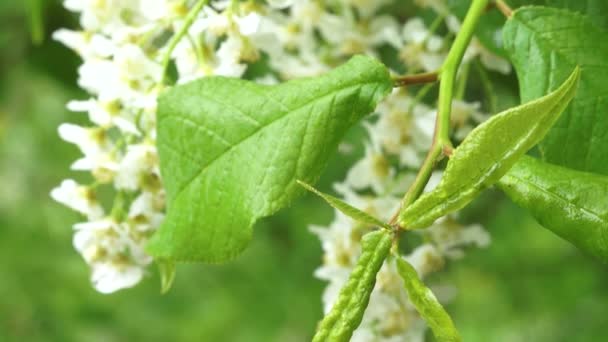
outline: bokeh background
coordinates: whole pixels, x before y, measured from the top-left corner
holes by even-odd
[[[311,224],[328,224],[333,211],[311,195],[299,200],[291,207],[256,225],[253,243],[237,261],[226,265],[180,265],[173,289],[167,295],[160,295],[158,275],[155,269],[138,287],[110,295],[99,294],[89,284],[87,266],[72,247],[72,225],[80,219],[76,214],[51,200],[48,192],[67,176],[78,179],[83,176],[68,171],[69,164],[79,156],[76,148],[59,140],[56,127],[62,122],[84,123],[85,115],[67,112],[64,105],[69,99],[86,97],[76,85],[77,56],[49,38],[51,32],[60,27],[77,28],[77,19],[62,8],[60,1],[0,1],[0,341],[308,341],[321,314],[321,295],[324,284],[311,275],[321,261],[320,244],[307,228]],[[603,341],[608,328],[608,269],[541,227],[524,212],[512,205],[498,193],[489,191],[465,213],[464,218],[481,220],[492,234],[493,244],[486,250],[470,250],[465,259],[449,264],[445,270],[429,279],[431,283],[454,285],[458,290],[454,299],[447,307],[466,341]],[[354,129],[347,138],[356,148],[354,154],[335,157],[319,186],[329,191],[332,181],[341,179],[361,149],[362,129]],[[494,75],[496,99],[502,108],[518,102],[515,77],[502,78]],[[31,4],[41,5],[40,20],[31,15]],[[477,92],[474,79],[468,93]]]

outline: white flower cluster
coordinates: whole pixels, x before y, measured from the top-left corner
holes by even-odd
[[[93,179],[87,186],[68,179],[50,193],[54,199],[83,214],[87,221],[75,225],[74,245],[92,269],[92,281],[97,290],[106,293],[133,286],[140,281],[152,259],[142,248],[164,217],[164,196],[155,144],[155,121],[156,99],[165,75],[163,60],[167,53],[175,65],[177,84],[211,75],[243,77],[252,63],[263,63],[265,73],[255,75],[257,82],[272,83],[296,77],[318,75],[341,63],[353,54],[361,53],[381,57],[381,48],[391,49],[411,72],[438,70],[446,55],[449,41],[435,33],[436,26],[427,27],[421,18],[411,18],[404,23],[383,9],[392,0],[330,0],[207,1],[174,49],[170,51],[171,39],[187,22],[187,15],[201,1],[173,0],[64,0],[69,10],[79,13],[82,31],[62,29],[54,33],[54,38],[76,51],[84,59],[79,71],[79,85],[90,94],[90,98],[69,102],[69,110],[88,113],[89,127],[65,123],[59,127],[60,136],[80,149],[84,156],[72,164],[72,170],[88,171]],[[397,209],[399,198],[411,182],[432,139],[435,110],[403,90],[397,90],[378,109],[377,120],[365,123],[369,134],[364,157],[352,167],[345,181],[334,186],[347,202],[385,220]],[[394,267],[387,263],[382,269],[363,323],[353,337],[359,341],[422,341],[424,325],[408,302]],[[330,282],[323,299],[327,312],[360,255],[360,236],[368,230],[338,212],[329,227],[313,227],[323,243],[324,262],[315,275]],[[406,257],[422,276],[440,269],[447,258],[460,258],[464,246],[472,244],[482,246],[489,244],[489,237],[479,225],[464,227],[448,216],[421,234],[425,242]],[[454,105],[453,126],[461,136],[484,117],[476,103],[456,101]],[[464,60],[478,57],[488,68],[509,73],[509,64],[488,52],[477,42],[473,42]],[[418,0],[420,6],[433,8],[450,30],[458,31],[458,20],[450,15],[442,0]]]

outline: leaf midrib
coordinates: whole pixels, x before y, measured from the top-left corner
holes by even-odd
[[[587,216],[600,222],[608,223],[608,221],[599,214],[594,211],[581,206],[567,199],[561,195],[552,191],[547,188],[537,185],[525,178],[521,177],[511,174],[507,174],[507,176],[523,183],[535,189],[544,194],[548,195],[553,198],[565,204],[573,207],[583,213]]]

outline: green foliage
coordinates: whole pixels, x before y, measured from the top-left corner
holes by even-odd
[[[533,215],[542,225],[575,245],[582,250],[594,256],[608,264],[608,202],[606,198],[608,191],[608,177],[601,175],[578,171],[542,162],[530,157],[524,157],[499,181],[498,186],[517,204],[531,211]]]
[[[461,338],[449,315],[442,306],[429,288],[422,282],[414,268],[399,255],[395,255],[395,258],[398,272],[402,279],[410,300],[420,315],[428,324],[436,338],[440,342],[454,342],[461,341]]]
[[[173,88],[160,97],[158,113],[158,148],[161,161],[161,170],[168,198],[168,212],[163,224],[148,245],[150,253],[157,257],[179,261],[221,262],[233,258],[245,248],[251,237],[252,226],[259,218],[270,215],[290,203],[300,191],[295,179],[313,182],[318,178],[345,131],[365,115],[371,112],[375,106],[392,88],[392,82],[386,67],[370,57],[358,56],[324,76],[293,81],[277,86],[265,86],[242,80],[219,77],[211,77]]]
[[[356,221],[367,224],[371,226],[382,227],[390,229],[389,225],[363,211],[348,204],[338,198],[321,192],[316,189],[310,185],[304,182],[298,181],[300,185],[309,191],[317,195],[323,199],[331,206]]]
[[[579,65],[582,69],[580,87],[571,105],[564,113],[540,145],[542,154],[547,161],[579,170],[608,174],[608,117],[605,110],[608,105],[608,97],[605,90],[608,86],[608,45],[603,43],[608,32],[595,25],[591,19],[580,14],[558,9],[538,7],[530,7],[517,10],[504,28],[504,42],[518,73],[522,100],[527,101],[538,97],[564,80],[575,66]],[[608,6],[606,1],[592,2],[596,6]],[[604,10],[601,15],[606,18]]]
[[[606,14],[608,11],[608,2],[604,0],[583,0],[585,1],[577,0],[508,0],[507,2],[511,7],[516,8],[529,5],[543,6],[564,9],[580,13],[586,15],[591,19],[593,23],[602,28],[608,29],[608,17]]]
[[[345,286],[343,286],[331,310],[319,325],[317,332],[313,338],[313,342],[319,342],[328,341],[335,342],[348,341],[360,323],[376,281],[376,276],[389,252],[392,240],[391,235],[387,230],[378,230],[362,236],[362,253]]]
[[[575,94],[580,72],[577,67],[565,82],[555,91],[539,99],[505,111],[496,115],[473,130],[453,153],[448,163],[443,177],[436,189],[423,195],[413,204],[407,207],[400,213],[399,224],[407,229],[423,228],[431,224],[438,218],[463,207],[473,199],[481,191],[498,181],[521,156],[542,139]]]

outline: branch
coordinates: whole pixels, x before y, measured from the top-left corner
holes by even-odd
[[[506,18],[510,18],[512,16],[513,12],[513,10],[503,1],[505,0],[495,0],[495,3],[494,3],[496,7]]]
[[[455,79],[465,51],[471,40],[480,17],[488,4],[489,0],[473,0],[461,27],[443,64],[439,74],[440,84],[438,104],[438,111],[435,124],[435,130],[432,144],[426,157],[413,183],[403,198],[400,211],[404,208],[409,206],[419,197],[426,186],[437,161],[443,156],[449,156],[453,149],[449,136],[450,120],[451,108],[453,96]],[[391,226],[396,223],[398,213],[393,216],[390,222]]]
[[[428,72],[430,73],[425,73],[409,75],[399,76],[393,77],[394,87],[401,87],[409,85],[416,84],[432,83],[438,81],[438,72]]]

